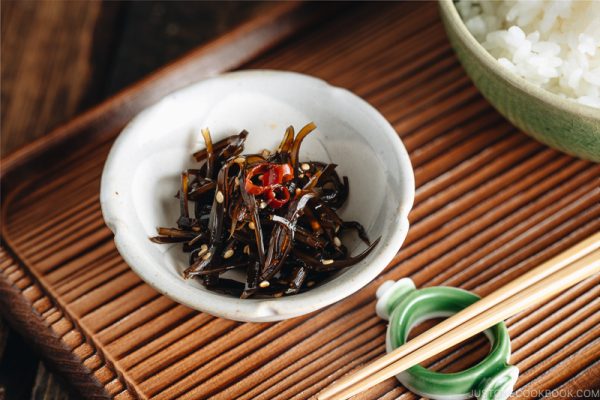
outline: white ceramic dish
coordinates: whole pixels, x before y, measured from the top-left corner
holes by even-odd
[[[115,235],[116,246],[124,259],[139,276],[158,291],[191,308],[234,320],[260,322],[287,319],[314,311],[333,303],[357,291],[376,277],[391,260],[400,247],[408,231],[408,214],[414,200],[414,176],[408,155],[395,131],[377,110],[349,91],[331,86],[321,80],[296,73],[272,71],[246,71],[227,74],[202,81],[168,96],[133,119],[115,141],[105,165],[101,183],[101,205],[105,221]],[[366,259],[340,273],[329,281],[305,293],[274,299],[240,299],[207,291],[197,280],[183,280],[181,273],[187,265],[187,255],[182,252],[179,245],[158,245],[147,239],[155,235],[157,226],[173,226],[178,214],[178,204],[174,196],[178,189],[180,172],[194,165],[190,153],[203,147],[200,131],[201,127],[209,127],[215,141],[245,129],[249,131],[245,152],[255,152],[265,148],[273,149],[278,144],[286,127],[291,124],[298,130],[311,120],[317,124],[317,131],[308,136],[302,145],[301,159],[337,162],[339,174],[348,176],[350,181],[350,197],[340,213],[343,219],[361,221],[372,240],[382,236],[381,242]],[[349,247],[355,254],[363,248],[357,239],[349,237]]]

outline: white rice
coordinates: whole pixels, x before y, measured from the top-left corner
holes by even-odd
[[[548,0],[484,1],[458,0],[456,6],[468,29],[474,36],[498,61],[501,65],[533,83],[563,97],[575,100],[586,105],[600,108],[600,0],[585,1],[581,0]]]

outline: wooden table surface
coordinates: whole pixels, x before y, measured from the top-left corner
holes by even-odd
[[[319,24],[305,36],[243,65],[247,68],[285,68],[316,75],[366,97],[390,119],[409,150],[415,170],[418,191],[406,245],[380,280],[411,276],[419,286],[441,284],[463,287],[483,295],[599,228],[598,167],[548,149],[515,130],[483,100],[461,70],[435,15],[435,4],[386,4],[360,5],[326,24]],[[97,176],[113,136],[121,129],[119,118],[89,118],[89,124],[70,124],[73,133],[104,131],[104,141],[93,141],[61,160],[38,163],[35,176],[29,168],[20,172],[38,192],[6,200],[3,236],[23,263],[2,263],[6,276],[24,284],[10,286],[13,293],[20,287],[39,308],[22,320],[36,322],[35,315],[57,328],[87,366],[115,393],[129,399],[129,389],[148,396],[167,397],[220,394],[225,400],[237,395],[288,398],[295,393],[301,399],[364,361],[382,354],[384,326],[373,315],[374,282],[352,297],[315,315],[275,324],[239,324],[192,312],[149,289],[127,268],[114,249],[111,236],[102,221],[95,197],[83,218],[70,204],[90,200],[99,184]],[[2,133],[2,157],[166,62],[272,4],[236,3],[26,3],[2,3],[2,49],[5,62],[2,71]],[[522,370],[520,389],[597,388],[600,369],[598,331],[598,276],[539,308],[507,321],[513,340],[513,358]],[[8,398],[76,398],[36,361],[25,340],[0,325],[0,382]],[[171,86],[168,79],[147,91],[132,91],[131,102],[111,102],[109,109],[131,117],[151,100],[147,95]],[[63,232],[46,221],[64,210],[67,219],[94,220],[89,232]],[[370,392],[368,398],[414,398],[392,378]],[[108,268],[98,281],[79,285],[97,270],[83,269],[68,259],[82,254]],[[447,361],[462,367],[478,355],[468,349],[467,356],[453,354]],[[148,322],[171,306],[179,311],[166,314],[162,326]],[[65,296],[57,308],[40,287]],[[46,237],[15,242],[18,233],[35,234],[41,230]],[[27,266],[37,278],[21,277],[21,266]],[[217,62],[223,71],[235,50]],[[356,42],[369,44],[362,53],[354,51]],[[87,189],[68,194],[83,181]],[[217,368],[207,371],[204,362],[216,363]],[[180,330],[163,329],[184,321]],[[68,325],[66,317],[77,318],[78,325]],[[354,79],[367,68],[366,79]],[[187,341],[171,345],[182,334]],[[210,340],[220,333],[228,333],[215,341]],[[181,70],[172,73],[183,81]],[[82,243],[79,234],[90,236]],[[83,170],[76,163],[91,166]]]
[[[19,2],[2,0],[1,5],[1,51],[3,61],[1,71],[1,120],[0,153],[3,157],[44,134],[82,111],[201,44],[225,32],[271,5],[267,3],[249,2],[129,2],[38,1]],[[9,328],[4,320],[0,319],[0,400],[5,395],[7,399],[59,399],[76,398],[62,378],[48,371],[23,338]]]

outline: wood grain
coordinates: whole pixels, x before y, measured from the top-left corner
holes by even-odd
[[[156,74],[13,157],[3,180],[6,196],[2,210],[5,253],[0,254],[1,280],[27,301],[48,328],[90,372],[88,376],[113,397],[249,399],[306,399],[350,370],[383,354],[385,324],[374,315],[374,292],[382,281],[411,276],[419,286],[451,284],[485,295],[600,229],[600,167],[550,150],[521,134],[497,115],[465,77],[444,36],[434,4],[425,3],[379,3],[348,7],[327,22],[290,37],[284,45],[275,47],[271,37],[253,36],[270,45],[256,45],[254,53],[241,53],[240,63],[221,64],[234,51],[220,41]],[[417,193],[408,240],[387,269],[376,281],[347,299],[313,314],[274,324],[244,324],[212,317],[176,304],[154,292],[126,267],[113,245],[111,233],[102,223],[98,201],[99,179],[105,157],[121,125],[155,98],[219,67],[276,68],[306,72],[357,92],[383,111],[408,146],[415,169]],[[513,344],[513,362],[522,370],[517,389],[544,390],[570,385],[588,389],[598,372],[598,353],[600,277],[593,277],[566,291],[539,308],[526,310],[507,321]],[[357,398],[416,398],[390,379]],[[476,356],[467,345],[433,362],[445,368],[459,367]],[[84,139],[58,159],[51,152],[79,138]],[[229,38],[248,40],[249,26]],[[23,178],[23,166],[36,173],[36,179]],[[283,24],[274,31],[289,36],[293,31]],[[41,160],[55,160],[50,168],[37,169]],[[292,15],[299,10],[289,8],[284,15]]]
[[[80,360],[73,352],[73,344],[63,340],[54,329],[49,329],[49,324],[42,316],[43,312],[47,310],[50,304],[45,301],[40,301],[43,297],[42,291],[21,269],[10,268],[19,264],[8,254],[4,250],[0,250],[0,276],[0,300],[4,313],[17,330],[30,333],[29,337],[34,345],[44,352],[55,367],[60,371],[68,370],[73,372],[68,376],[73,384],[83,395],[93,398],[103,398],[107,397],[104,387],[92,376],[91,371],[81,365]],[[72,328],[74,324],[70,319],[64,318],[64,324]],[[78,344],[82,344],[81,339]]]
[[[91,63],[94,41],[93,33],[101,14],[102,2],[71,2],[62,0],[50,2],[2,2],[2,31],[1,46],[4,57],[10,57],[10,63],[5,59],[2,65],[2,82],[1,153],[5,155],[35,138],[41,136],[49,130],[73,116],[80,106],[92,77],[92,67]],[[37,28],[44,25],[44,29]]]
[[[99,88],[106,95],[115,93],[175,59],[196,48],[200,45],[226,33],[243,22],[253,19],[269,11],[275,4],[270,2],[242,1],[211,1],[193,2],[176,0],[174,1],[134,2],[122,4],[125,20],[120,29],[118,45],[111,54],[113,67],[107,74],[105,88]]]

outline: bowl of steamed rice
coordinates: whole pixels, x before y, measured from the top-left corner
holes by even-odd
[[[552,1],[536,0],[498,1],[440,0],[440,12],[450,41],[467,73],[484,96],[495,108],[515,125],[534,138],[562,151],[589,160],[600,161],[600,22],[600,1]]]

